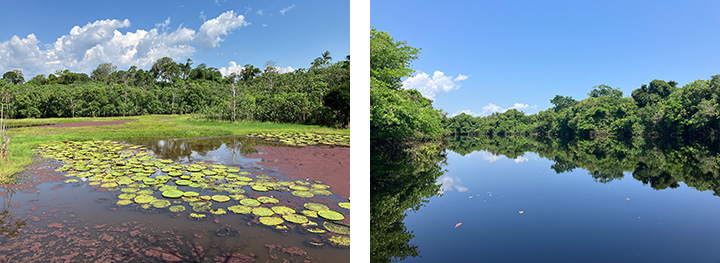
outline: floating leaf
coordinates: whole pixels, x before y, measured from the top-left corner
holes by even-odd
[[[298,224],[303,224],[309,222],[308,218],[304,216],[297,214],[285,214],[287,215],[283,215],[283,217],[286,221]]]
[[[172,212],[182,212],[186,210],[186,208],[184,206],[180,205],[174,205],[176,206],[172,206],[168,209]]]
[[[117,197],[120,199],[133,199],[136,195],[137,194],[127,193],[125,194],[121,194]]]
[[[350,234],[350,227],[346,225],[327,221],[323,223],[323,226],[329,231],[335,233],[347,235]]]
[[[309,198],[314,196],[314,194],[306,191],[292,191],[291,193],[296,196],[300,197],[304,197]]]
[[[284,221],[284,220],[278,217],[260,217],[259,219],[260,223],[271,226],[274,225],[278,225],[283,223]]]
[[[343,214],[335,211],[327,210],[329,211],[318,211],[318,215],[323,218],[330,220],[334,220],[337,221],[342,220],[345,218]]]
[[[157,199],[153,196],[142,194],[134,198],[134,201],[137,203],[143,204],[145,203],[149,203]]]
[[[338,203],[338,207],[339,206],[343,208],[350,209],[350,202],[340,202],[342,203]]]
[[[295,210],[291,208],[284,206],[274,206],[270,209],[272,209],[272,211],[278,214],[284,215],[293,214],[295,213]]]
[[[258,201],[254,199],[242,199],[241,201],[240,199],[240,204],[247,206],[253,206],[251,207],[259,206],[261,203]]]
[[[225,195],[213,195],[211,199],[217,202],[226,202],[230,200],[231,198]]]
[[[267,203],[275,204],[279,202],[279,200],[274,198],[265,196],[260,196],[262,197],[258,197],[257,200],[264,204],[269,204]]]
[[[124,200],[120,200],[116,202],[119,205],[125,205],[132,204],[133,202],[133,200],[123,199]]]
[[[307,209],[315,211],[324,211],[331,210],[327,206],[322,204],[316,203],[305,203],[304,206]]]
[[[239,205],[236,205],[228,207],[228,210],[232,211],[233,213],[242,214],[247,214],[252,212],[252,208],[247,206]]]
[[[184,195],[184,192],[179,190],[170,190],[162,192],[163,197],[170,198],[178,198]]]
[[[170,206],[172,204],[168,201],[163,199],[164,200],[158,200],[154,201],[151,203],[153,207],[158,208],[165,208]]]
[[[273,210],[263,207],[254,207],[252,213],[259,216],[269,216],[274,214]]]

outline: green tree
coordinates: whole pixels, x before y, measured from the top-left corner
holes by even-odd
[[[20,69],[14,69],[3,74],[3,79],[10,84],[20,84],[24,83],[24,77]]]

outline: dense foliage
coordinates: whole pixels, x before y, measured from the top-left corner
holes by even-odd
[[[628,139],[636,136],[688,139],[695,137],[717,137],[720,133],[718,119],[720,115],[720,75],[715,75],[709,80],[698,80],[688,84],[681,88],[677,88],[677,82],[656,80],[633,91],[631,97],[624,97],[621,91],[605,85],[596,86],[588,93],[589,97],[579,102],[570,97],[558,95],[551,100],[554,107],[530,116],[516,110],[512,110],[483,117],[475,117],[465,114],[461,114],[448,119],[446,123],[447,133],[457,135],[513,135],[513,134],[546,136],[556,138],[593,138],[599,136],[611,136],[621,139]]]
[[[127,116],[149,114],[183,114],[192,113],[202,118],[217,120],[249,120],[345,126],[349,123],[349,58],[333,64],[328,51],[315,60],[309,69],[300,69],[287,73],[279,73],[272,62],[267,63],[264,70],[246,64],[240,73],[223,76],[218,69],[201,64],[194,68],[190,59],[183,63],[177,63],[167,57],[159,59],[148,71],[134,66],[127,70],[119,70],[111,64],[101,64],[89,75],[66,70],[47,75],[37,75],[25,83],[21,72],[16,70],[5,73],[3,77],[6,83],[4,88],[10,93],[7,106],[7,117],[16,118]]]
[[[371,141],[399,141],[413,138],[422,140],[437,139],[443,135],[443,115],[440,111],[433,108],[430,100],[424,97],[416,90],[410,90],[402,89],[401,77],[411,76],[414,71],[410,67],[410,62],[418,57],[419,49],[407,46],[405,42],[394,40],[388,33],[371,28],[370,43],[371,48],[370,55],[371,74],[370,85],[370,115]]]
[[[436,184],[437,178],[445,174],[440,165],[446,161],[445,146],[440,141],[429,142],[410,144],[403,144],[400,148],[395,145],[374,143],[371,148],[371,182],[370,186],[371,200],[371,256],[371,262],[388,262],[401,260],[410,257],[417,257],[419,253],[418,247],[409,242],[414,236],[403,223],[407,210],[417,210],[425,204],[428,198],[438,195],[441,185]]]
[[[642,138],[635,138],[631,140],[618,140],[607,137],[595,140],[567,140],[520,136],[476,136],[472,137],[462,136],[451,139],[449,149],[462,155],[470,154],[475,151],[487,151],[495,155],[504,155],[513,159],[523,155],[527,152],[535,152],[541,157],[555,162],[549,167],[559,174],[579,168],[586,170],[597,182],[604,183],[623,178],[627,174],[657,190],[679,187],[681,182],[700,191],[712,190],[716,196],[720,196],[720,141],[716,138],[697,138],[693,141],[681,143],[676,140],[646,140]]]

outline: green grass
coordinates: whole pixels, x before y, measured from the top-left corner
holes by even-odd
[[[12,182],[12,175],[23,170],[25,166],[32,162],[32,158],[35,154],[31,149],[40,144],[68,140],[84,141],[89,140],[122,140],[146,138],[187,138],[228,135],[242,135],[257,132],[309,132],[321,134],[335,134],[350,135],[350,129],[335,129],[321,126],[264,122],[209,122],[198,120],[189,120],[189,115],[151,115],[147,116],[94,118],[61,118],[10,120],[8,124],[27,123],[39,123],[43,124],[88,121],[106,121],[132,119],[137,121],[118,125],[60,128],[40,128],[34,127],[10,129],[7,133],[12,137],[9,147],[10,154],[5,161],[0,162],[0,181]]]

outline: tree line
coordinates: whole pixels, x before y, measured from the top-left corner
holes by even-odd
[[[623,97],[623,92],[606,85],[595,86],[588,94],[588,98],[578,101],[570,97],[557,95],[550,101],[554,107],[529,116],[515,109],[482,117],[475,117],[465,114],[461,114],[448,119],[445,126],[449,135],[530,135],[587,139],[599,136],[610,136],[620,139],[627,139],[637,136],[653,138],[678,138],[685,139],[715,137],[719,136],[718,118],[720,114],[720,75],[714,75],[708,80],[697,80],[680,88],[675,81],[654,80],[633,91],[629,97]]]
[[[333,63],[329,51],[312,61],[310,68],[281,73],[271,60],[261,69],[247,63],[239,73],[223,76],[219,70],[203,63],[193,67],[193,61],[177,62],[168,57],[160,58],[147,70],[133,66],[126,70],[121,70],[109,63],[100,64],[90,75],[65,70],[46,75],[40,74],[26,81],[20,70],[7,71],[0,80],[0,94],[4,94],[5,117],[10,118],[95,117],[120,116],[131,116],[149,114],[194,114],[207,120],[245,120],[316,124],[340,127],[346,127],[349,123],[349,80],[350,58]]]

